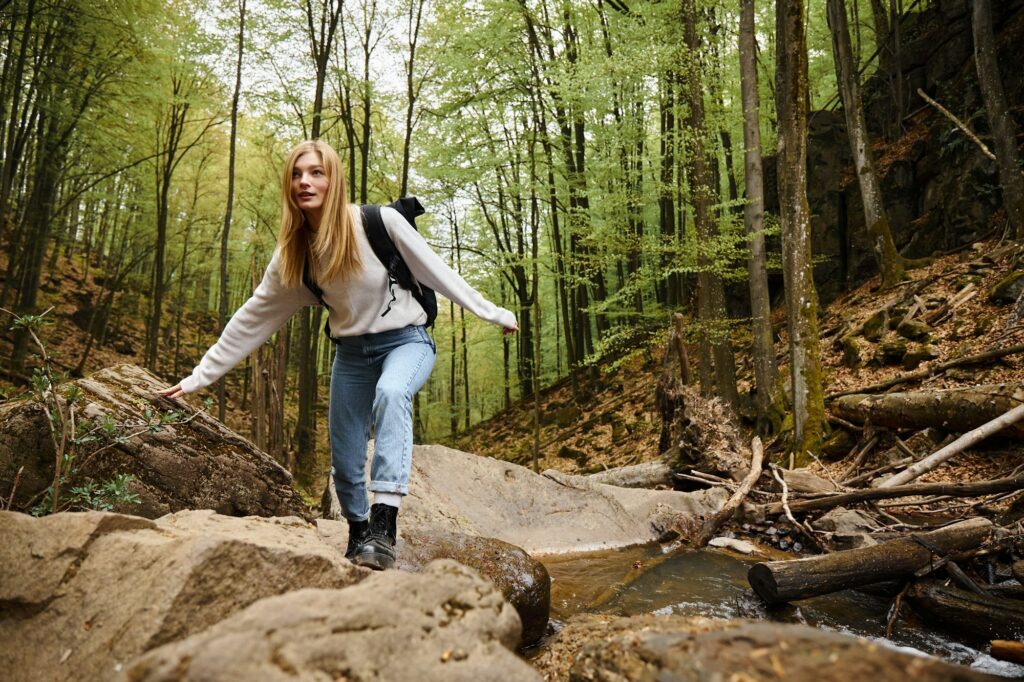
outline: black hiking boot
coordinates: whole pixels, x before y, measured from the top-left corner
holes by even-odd
[[[350,561],[353,561],[358,549],[365,541],[369,531],[369,520],[355,521],[348,520],[348,526],[349,528],[347,549],[344,557]]]
[[[394,566],[396,556],[395,547],[397,531],[396,527],[397,521],[398,508],[380,503],[372,504],[369,525],[369,530],[364,542],[357,549],[353,561],[356,565],[378,570],[390,569]]]

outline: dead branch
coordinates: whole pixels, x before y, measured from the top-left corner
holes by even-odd
[[[837,506],[871,500],[890,499],[920,495],[947,495],[957,497],[972,497],[1024,489],[1024,476],[1015,476],[996,480],[964,483],[952,483],[944,482],[903,485],[886,488],[867,489],[835,494],[824,494],[816,498],[803,500],[790,504],[790,508],[794,513],[815,510],[827,510]],[[777,515],[784,512],[781,504],[774,503],[763,506],[764,513],[768,515]]]
[[[750,469],[739,487],[721,509],[706,521],[694,540],[694,546],[703,548],[725,522],[729,520],[740,506],[756,482],[762,470],[763,458],[763,448],[760,438],[755,436],[752,441],[751,446],[752,455]]]
[[[955,455],[990,436],[1014,424],[1024,418],[1024,403],[1012,409],[1001,416],[963,435],[959,438],[931,455],[912,465],[902,472],[883,482],[879,487],[884,489],[905,484],[932,470]]]
[[[917,94],[934,107],[952,122],[972,141],[978,146],[984,155],[993,161],[997,161],[996,157],[992,151],[958,118],[948,110],[924,92],[921,88],[917,88]]]

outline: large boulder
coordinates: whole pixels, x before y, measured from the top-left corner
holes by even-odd
[[[977,681],[1002,679],[927,657],[908,654],[867,639],[825,631],[802,625],[713,620],[677,616],[617,618],[586,616],[567,625],[550,648],[535,664],[548,678],[580,681],[668,680],[701,682],[721,679],[754,680],[783,679],[794,682],[821,682],[853,680]]]
[[[667,526],[678,526],[692,520],[699,527],[700,518],[719,510],[729,493],[719,488],[689,493],[667,490],[632,489],[597,483],[584,476],[571,476],[549,471],[540,476],[525,467],[436,445],[415,445],[409,495],[403,500],[398,526],[400,539],[407,530],[440,530],[473,536],[494,538],[521,548],[531,555],[607,549],[655,541],[664,535]],[[331,484],[325,489],[323,513],[326,518],[339,518],[339,507]]]
[[[397,544],[398,559],[397,569],[417,573],[431,562],[440,559],[451,559],[476,570],[482,577],[491,580],[517,612],[522,622],[522,646],[532,644],[545,633],[550,611],[551,580],[544,565],[520,548],[500,540],[429,528],[405,528],[400,531]],[[348,523],[329,519],[317,519],[317,526],[321,537],[329,544],[340,547],[347,546]]]
[[[38,518],[11,512],[0,512],[0,567],[0,668],[8,678],[24,681],[109,680],[121,664],[152,648],[190,636],[258,600],[302,588],[342,588],[362,580],[370,573],[344,560],[342,548],[330,546],[320,538],[315,528],[299,518],[240,518],[223,516],[207,511],[189,511],[154,520],[102,512],[64,513]]]
[[[76,455],[77,483],[88,481],[102,483],[121,473],[134,477],[127,489],[138,496],[140,502],[117,510],[152,519],[181,509],[211,509],[223,514],[239,516],[309,516],[309,510],[292,484],[291,474],[276,461],[205,412],[197,412],[184,403],[158,398],[156,391],[167,386],[164,381],[137,366],[123,365],[105,369],[90,377],[73,382],[83,396],[76,406],[78,425],[91,421],[98,425],[108,418],[117,425],[115,440],[92,442]],[[26,504],[53,482],[55,455],[46,415],[40,403],[30,400],[0,404],[0,498],[8,499],[17,478],[13,508]],[[157,425],[162,414],[166,418],[174,408],[180,412],[163,425]]]
[[[130,663],[121,679],[132,682],[223,681],[367,680],[474,681],[534,681],[542,678],[511,650],[519,640],[519,619],[495,588],[462,565],[444,560],[432,563],[417,575],[393,570],[377,574],[345,590],[302,590],[260,601],[207,630],[182,641],[153,650]]]

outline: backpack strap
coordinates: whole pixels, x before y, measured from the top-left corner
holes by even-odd
[[[329,309],[323,297],[323,290],[316,282],[312,275],[308,257],[308,255],[304,261],[302,277],[303,283],[317,298],[322,306]]]

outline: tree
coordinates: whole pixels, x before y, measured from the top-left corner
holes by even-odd
[[[794,423],[792,445],[794,460],[802,465],[809,459],[807,453],[819,441],[824,420],[824,402],[819,351],[816,290],[814,285],[811,255],[810,214],[807,196],[806,146],[807,142],[807,58],[803,0],[776,0],[777,41],[776,62],[776,107],[778,118],[778,139],[777,170],[783,247],[783,259],[788,325]]]
[[[757,76],[754,0],[741,0],[741,13],[739,41],[745,158],[745,174],[746,202],[744,208],[745,226],[749,247],[748,270],[752,317],[752,349],[754,364],[758,410],[759,430],[763,433],[775,390],[776,364],[772,337],[764,229],[764,193],[761,157],[760,118]]]
[[[972,18],[976,65],[980,87],[994,141],[1005,210],[1018,240],[1024,239],[1024,178],[1021,168],[1015,127],[1004,90],[997,59],[993,30],[990,0],[974,0]]]
[[[874,165],[870,137],[867,131],[857,74],[853,59],[845,4],[845,0],[827,0],[828,22],[831,30],[837,82],[844,112],[848,136],[860,190],[866,225],[871,236],[873,250],[881,277],[881,289],[886,290],[905,279],[905,264],[894,243],[878,177]]]

